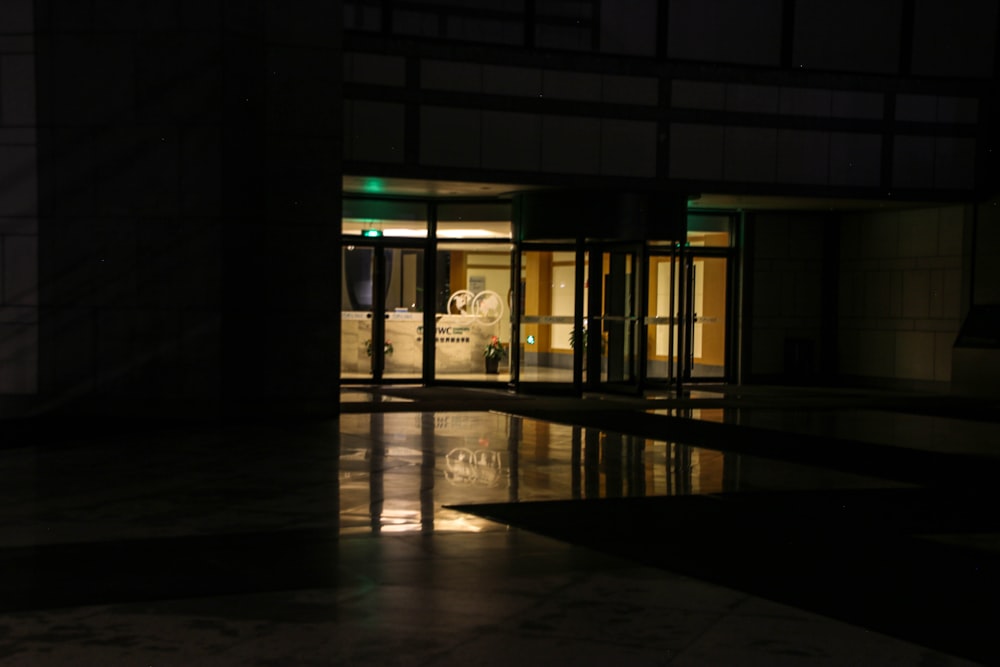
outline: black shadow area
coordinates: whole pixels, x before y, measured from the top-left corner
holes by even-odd
[[[768,492],[650,498],[633,498],[452,506],[459,510],[582,546],[718,584],[834,618],[941,651],[990,664],[1000,664],[1000,652],[994,636],[1000,625],[1000,553],[996,549],[1000,523],[992,497],[924,489],[875,490],[855,491]],[[992,533],[992,548],[975,547]]]
[[[178,598],[206,597],[337,585],[340,578],[337,537],[326,529],[111,541],[79,544],[60,544],[0,549],[0,613],[82,605],[121,603]]]

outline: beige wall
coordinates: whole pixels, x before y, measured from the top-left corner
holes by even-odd
[[[782,212],[757,214],[748,219],[749,234],[753,235],[751,352],[750,371],[752,376],[780,375],[787,370],[785,355],[789,339],[807,340],[815,356],[812,372],[828,369],[840,376],[890,381],[947,383],[951,381],[952,349],[961,321],[963,249],[966,209],[960,205],[922,209],[840,214],[837,220],[837,253],[824,249],[823,215]],[[823,291],[824,261],[837,262],[828,272],[837,277],[835,302]],[[822,358],[823,353],[837,355],[835,360]]]
[[[839,303],[839,353],[841,374],[913,381],[951,382],[952,345],[961,324],[962,254],[966,209],[961,206],[846,216],[841,227]]]

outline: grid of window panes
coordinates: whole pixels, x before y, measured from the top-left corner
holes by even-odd
[[[344,29],[377,32],[386,31],[399,36],[514,46],[525,46],[556,50],[587,51],[652,56],[656,53],[656,18],[659,8],[657,0],[641,0],[625,3],[620,0],[536,0],[532,3],[521,0],[404,0],[344,0]]]

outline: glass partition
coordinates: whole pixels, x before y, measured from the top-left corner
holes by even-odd
[[[375,361],[372,357],[373,326],[374,322],[373,314],[374,294],[373,285],[375,248],[348,246],[342,250],[343,277],[342,284],[342,313],[340,342],[341,346],[341,378],[346,379],[362,379],[372,377]]]
[[[435,319],[435,376],[439,379],[507,382],[510,378],[511,299],[513,291],[511,283],[511,260],[512,246],[508,244],[464,243],[455,242],[438,244]]]
[[[341,350],[341,376],[345,379],[417,379],[421,377],[423,365],[423,250],[416,248],[347,245],[343,250],[343,276]]]
[[[389,250],[395,268],[391,273],[387,271],[386,297],[384,316],[387,353],[391,347],[391,353],[386,354],[383,377],[387,379],[417,379],[422,376],[423,362],[423,273],[424,253],[422,249],[410,248],[393,248]]]
[[[638,249],[633,247],[610,247],[604,251],[594,248],[587,253],[588,258],[589,292],[597,303],[587,319],[587,353],[585,357],[585,372],[589,385],[594,379],[604,388],[634,389],[637,383],[636,355],[638,344],[637,284]]]
[[[648,378],[666,382],[674,379],[677,367],[677,354],[680,333],[676,316],[680,295],[680,277],[678,273],[679,263],[673,255],[651,255],[649,258],[647,296],[648,303],[646,372]]]
[[[421,202],[357,199],[344,199],[342,207],[342,236],[347,237],[398,238],[426,238],[428,234],[427,215],[427,205]]]
[[[649,380],[672,381],[682,374],[682,381],[694,378],[724,378],[725,371],[728,260],[726,256],[698,255],[688,251],[680,255],[651,255],[649,261],[647,339],[646,372]],[[685,320],[681,302],[686,293],[690,301],[690,318]]]
[[[512,239],[511,207],[509,203],[494,203],[443,203],[438,205],[436,237],[443,240],[452,239],[482,240],[489,239]]]
[[[723,248],[732,246],[732,222],[729,215],[721,215],[699,214],[688,216],[687,246],[692,247],[706,247]]]
[[[341,347],[343,379],[359,381],[427,380],[506,383],[515,377],[525,383],[573,384],[577,351],[585,387],[632,392],[648,381],[679,384],[692,378],[724,378],[726,374],[728,291],[734,234],[732,217],[718,212],[689,215],[686,239],[678,242],[533,241],[520,248],[514,243],[510,201],[434,201],[377,200],[348,195],[343,204],[343,305]],[[433,345],[434,371],[423,367]],[[515,251],[520,254],[519,274],[514,273]]]
[[[576,286],[576,255],[574,251],[531,251],[522,252],[521,277],[521,334],[518,343],[521,347],[521,359],[520,380],[530,382],[572,382],[575,338],[573,333]]]
[[[728,261],[726,257],[702,256],[695,256],[693,260],[695,281],[693,306],[692,367],[692,377],[701,378],[721,378],[725,375],[727,268]]]

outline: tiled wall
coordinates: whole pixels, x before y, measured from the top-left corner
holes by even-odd
[[[839,304],[839,352],[841,372],[846,375],[913,381],[949,382],[951,378],[952,348],[961,323],[963,244],[967,212],[964,206],[943,207],[846,216],[841,228]]]
[[[819,358],[824,338],[824,310],[832,306],[824,302],[823,287],[823,216],[818,214],[786,213],[756,213],[748,221],[753,246],[751,307],[752,312],[749,372],[756,377],[799,373],[812,376],[819,372],[824,360]],[[801,356],[798,367],[791,367],[786,356],[798,340],[806,349],[797,350]]]
[[[867,91],[678,80],[672,82],[672,101],[674,108],[710,114],[735,114],[734,118],[762,114],[771,119],[768,127],[695,122],[671,123],[670,174],[672,178],[732,182],[878,188],[883,170],[883,127],[880,123],[887,97],[894,102],[898,127],[891,154],[892,188],[968,189],[974,185],[975,141],[970,137],[979,119],[978,98],[929,95],[893,95]],[[788,122],[802,123],[804,127],[773,127]],[[938,137],[930,135],[927,128],[940,128]]]
[[[966,211],[962,205],[911,210],[830,215],[837,237],[829,237],[822,215],[793,213],[756,214],[748,222],[753,241],[751,352],[750,372],[758,377],[800,372],[813,374],[827,372],[842,376],[892,381],[946,383],[951,380],[952,347],[961,324],[963,245]],[[808,368],[790,368],[788,355],[799,341],[805,344]],[[833,252],[823,243],[840,243]]]
[[[419,78],[425,102],[416,110],[420,132],[406,145],[407,106],[403,103],[349,99],[345,103],[345,155],[347,159],[402,164],[408,149],[417,153],[419,166],[465,168],[547,174],[598,174],[606,176],[653,177],[656,172],[658,82],[655,78],[422,59]],[[387,86],[404,86],[407,77],[404,58],[357,53],[345,57],[344,79],[353,83]],[[524,110],[465,108],[454,105],[454,93],[485,99],[484,105],[505,106],[508,98]],[[593,111],[588,114],[531,111],[537,100],[550,100],[567,111],[580,102]],[[618,113],[629,114],[629,118],[607,117]],[[602,118],[602,108],[614,110]]]
[[[35,61],[32,0],[4,0],[0,5],[0,395],[36,393],[38,384],[38,205],[35,91]]]

